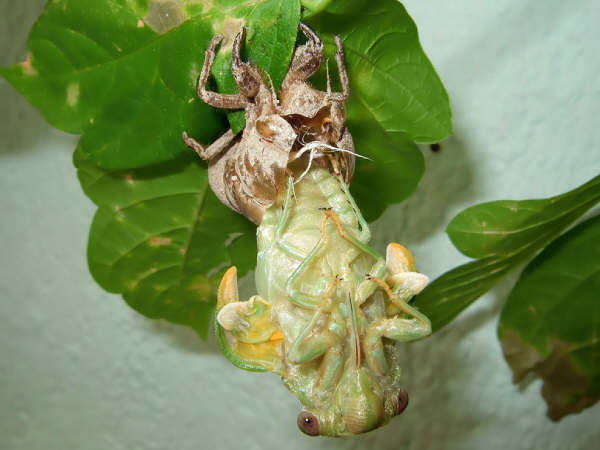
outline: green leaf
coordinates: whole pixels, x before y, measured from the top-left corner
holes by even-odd
[[[303,19],[306,19],[315,15],[321,12],[328,7],[332,0],[302,0],[301,3],[304,9],[302,15]]]
[[[551,419],[556,420],[589,407],[600,399],[600,215],[577,226],[552,243],[527,266],[510,295],[501,315],[498,331],[504,354],[517,382],[530,372],[536,373],[544,382],[542,393],[548,405],[548,415]]]
[[[434,331],[438,330],[447,324],[473,302],[497,283],[503,276],[523,263],[554,239],[567,227],[594,205],[600,201],[600,175],[580,187],[561,195],[542,200],[508,201],[486,203],[469,208],[461,213],[449,224],[448,231],[453,241],[461,250],[467,250],[470,255],[482,255],[481,259],[467,263],[447,272],[432,282],[414,301],[431,320]],[[482,224],[493,223],[492,227],[482,229]],[[502,221],[493,218],[502,216]]]
[[[197,99],[195,86],[202,63],[204,51],[213,33],[211,24],[199,18],[188,18],[181,7],[173,8],[174,2],[97,0],[63,0],[48,2],[44,12],[32,28],[28,43],[28,59],[23,63],[0,70],[1,74],[38,108],[53,126],[72,133],[81,133],[80,150],[103,167],[114,168],[136,167],[169,160],[187,151],[180,136],[185,129],[203,142],[211,142],[225,129],[223,120],[218,113]],[[171,12],[168,22],[161,13]]]
[[[409,196],[416,188],[425,170],[424,159],[422,154],[412,140],[402,133],[398,132],[386,132],[375,122],[367,120],[351,119],[347,122],[355,144],[355,151],[362,155],[370,158],[370,161],[357,157],[355,174],[351,184],[351,191],[361,209],[363,215],[367,221],[371,222],[378,218],[389,205],[400,202]]]
[[[111,171],[99,167],[85,157],[81,149],[76,149],[74,161],[83,190],[99,207],[91,227],[88,245],[88,263],[92,276],[107,291],[122,294],[127,303],[139,312],[151,318],[162,318],[192,327],[202,336],[206,336],[215,302],[216,290],[224,270],[235,264],[241,276],[254,266],[256,256],[255,227],[241,216],[223,206],[209,188],[206,168],[192,152],[170,162],[135,170]]]
[[[196,85],[203,62],[205,49],[215,32],[224,32],[228,37],[237,33],[242,22],[248,27],[248,56],[271,76],[276,83],[280,83],[289,63],[295,42],[300,8],[297,0],[266,0],[262,2],[225,0],[211,2],[168,0],[64,0],[50,2],[30,33],[28,60],[12,67],[0,69],[0,73],[34,105],[38,108],[53,126],[69,132],[82,134],[80,145],[81,152],[103,167],[111,169],[138,167],[170,160],[187,151],[180,136],[184,130],[201,142],[209,144],[227,128],[221,113],[205,104],[197,97]],[[227,76],[231,78],[229,53]]]
[[[217,31],[223,34],[225,38],[221,45],[221,50],[215,60],[212,72],[216,80],[220,92],[231,93],[239,92],[232,74],[231,47],[235,36],[240,30],[242,26],[246,26],[245,54],[242,54],[243,59],[251,61],[263,71],[267,82],[273,81],[274,90],[278,91],[290,64],[295,45],[300,15],[300,5],[299,0],[267,0],[256,4],[252,2],[242,3],[236,0],[222,1],[221,14],[210,13],[210,21],[222,24],[215,27]],[[245,116],[244,111],[235,111],[227,114],[233,132],[236,133],[245,127]],[[229,4],[230,8],[225,8],[225,4]]]
[[[376,2],[365,2],[361,0],[344,2],[332,2],[328,9],[314,17],[309,23],[331,48],[334,35],[339,35],[343,42],[351,87],[351,102],[348,109],[348,118],[363,119],[366,113],[369,120],[374,120],[386,131],[404,133],[416,142],[435,142],[447,137],[452,131],[451,114],[448,96],[435,70],[420,46],[416,26],[402,5],[397,0],[384,0]],[[355,108],[360,104],[363,108]]]
[[[573,191],[549,199],[517,201],[495,201],[474,206],[465,210],[456,216],[447,227],[447,232],[454,245],[465,255],[475,258],[479,258],[501,253],[513,252],[518,250],[534,239],[541,233],[551,228],[564,229],[564,224],[572,222],[573,215],[580,216],[579,208],[588,209],[589,203],[593,204],[598,201],[598,190],[600,183],[600,179],[596,177],[595,181],[588,183]]]

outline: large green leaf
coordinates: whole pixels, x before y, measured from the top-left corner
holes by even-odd
[[[331,48],[334,35],[339,35],[343,41],[353,100],[349,105],[348,118],[374,120],[386,131],[404,133],[416,142],[433,142],[447,137],[452,131],[451,114],[448,96],[435,70],[420,46],[416,26],[402,5],[397,0],[383,0],[375,2],[366,2],[362,0],[353,0],[345,2],[332,2],[327,10],[311,19],[309,23]],[[363,108],[354,108],[360,104]]]
[[[562,195],[542,200],[506,201],[486,203],[469,208],[458,215],[448,226],[448,232],[452,240],[458,248],[468,250],[468,254],[482,256],[481,259],[467,263],[447,272],[432,282],[422,293],[417,296],[415,301],[422,311],[430,317],[434,331],[438,330],[448,323],[473,302],[493,286],[506,274],[523,263],[554,239],[568,226],[590,208],[600,201],[600,175],[580,187]],[[494,225],[487,230],[488,220]],[[502,217],[503,222],[493,218]]]
[[[415,189],[423,174],[425,168],[423,155],[411,139],[401,132],[386,132],[375,122],[363,119],[349,119],[348,126],[355,142],[355,151],[371,159],[356,158],[355,174],[351,184],[351,190],[366,220],[371,222],[378,218],[390,204],[397,203],[408,197]]]
[[[548,414],[551,419],[557,420],[568,414],[578,412],[600,400],[600,215],[577,226],[551,244],[527,266],[510,295],[501,316],[498,331],[505,357],[513,372],[516,383],[530,372],[534,372],[544,380],[542,393],[548,405]]]
[[[274,90],[278,90],[284,78],[293,54],[300,17],[300,5],[299,0],[268,0],[255,4],[249,3],[245,4],[236,0],[224,0],[222,4],[230,4],[229,8],[221,7],[221,13],[211,13],[210,20],[214,22],[223,24],[221,28],[216,29],[226,37],[221,45],[221,50],[216,59],[213,68],[213,72],[220,92],[234,93],[238,90],[232,75],[231,46],[234,38],[242,26],[246,26],[246,41],[244,47],[246,51],[242,53],[243,59],[251,61],[263,70],[267,83],[272,81]],[[245,127],[245,116],[244,111],[235,111],[227,114],[232,130],[236,133]]]
[[[1,73],[35,106],[39,108],[52,125],[69,132],[82,134],[80,150],[103,166],[109,168],[135,167],[172,159],[186,150],[180,137],[185,128],[202,141],[212,141],[225,127],[218,113],[200,101],[195,93],[195,87],[205,48],[213,33],[210,24],[200,19],[188,19],[179,7],[180,16],[171,11],[173,22],[165,23],[156,8],[147,9],[147,1],[126,2],[113,0],[64,0],[48,2],[44,12],[32,28],[28,43],[28,59],[19,65],[1,69]]]
[[[223,206],[209,188],[206,166],[191,152],[167,163],[134,170],[110,171],[99,167],[86,158],[79,148],[73,157],[80,182],[85,192],[99,207],[92,224],[88,244],[88,264],[93,277],[108,292],[122,293],[128,304],[141,313],[152,318],[163,318],[173,322],[190,326],[203,336],[206,334],[215,300],[217,285],[225,269],[236,264],[241,276],[254,266],[256,256],[255,227],[241,216]]]
[[[600,177],[568,193],[547,199],[518,201],[495,201],[470,207],[459,214],[451,221],[447,228],[447,232],[455,246],[465,255],[475,258],[480,258],[501,253],[514,252],[525,246],[546,230],[564,228],[564,224],[572,222],[574,215],[579,216],[579,208],[588,209],[588,202],[595,203],[598,198]]]
[[[171,0],[62,0],[50,2],[30,33],[28,60],[13,67],[0,69],[0,73],[39,109],[52,125],[69,132],[83,134],[79,147],[83,153],[103,167],[111,169],[138,167],[172,159],[186,151],[180,135],[184,130],[203,143],[209,143],[225,130],[225,123],[220,113],[201,102],[196,93],[196,84],[202,65],[207,44],[216,32],[232,33],[239,31],[238,17],[249,29],[249,53],[260,67],[274,74],[275,80],[287,68],[294,44],[298,19],[294,19],[293,5],[284,0],[246,1],[224,0],[211,2]]]

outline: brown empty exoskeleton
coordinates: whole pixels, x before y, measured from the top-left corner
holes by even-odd
[[[271,206],[284,186],[288,173],[300,176],[311,166],[328,167],[334,174],[343,176],[348,184],[354,172],[354,150],[351,136],[346,126],[345,104],[349,94],[349,83],[345,68],[341,40],[336,36],[337,51],[335,56],[343,92],[332,92],[328,72],[327,91],[319,91],[305,81],[320,68],[323,58],[323,45],[317,35],[302,22],[298,27],[307,38],[307,43],[296,49],[290,66],[277,97],[255,65],[241,61],[240,47],[245,35],[244,28],[236,35],[232,49],[232,72],[240,92],[236,94],[222,94],[205,90],[215,55],[215,49],[224,37],[219,34],[212,39],[206,52],[197,92],[204,102],[214,107],[230,109],[245,109],[246,127],[241,133],[234,134],[231,129],[206,148],[183,132],[183,140],[203,158],[209,162],[209,181],[212,189],[223,203],[244,215],[255,223],[260,224],[265,210]]]

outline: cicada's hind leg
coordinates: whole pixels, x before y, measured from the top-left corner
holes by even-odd
[[[409,305],[411,298],[423,290],[429,279],[416,271],[412,256],[401,244],[391,243],[387,247],[386,261],[388,276],[384,279],[370,276],[370,281],[382,287],[389,299],[386,309],[387,317],[372,322],[367,329],[364,340],[366,360],[371,369],[382,376],[388,369],[381,338],[384,337],[399,341],[410,341],[422,338],[431,334],[431,324],[429,319],[415,308]]]
[[[223,352],[232,363],[238,367],[252,371],[270,371],[278,373],[282,372],[282,359],[283,335],[272,322],[270,314],[271,305],[259,296],[254,296],[248,301],[240,302],[238,297],[237,280],[237,272],[235,267],[231,267],[224,275],[218,290],[216,321],[215,325],[217,338]]]

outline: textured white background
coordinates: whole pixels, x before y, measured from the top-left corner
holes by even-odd
[[[77,138],[52,129],[10,86],[0,80],[0,441],[0,450],[143,449],[289,449],[314,448],[443,449],[591,449],[600,439],[600,405],[555,424],[546,419],[538,380],[527,386],[514,387],[495,335],[498,312],[516,276],[508,278],[440,334],[405,349],[406,386],[411,394],[411,405],[401,418],[374,433],[347,439],[308,438],[296,431],[295,419],[300,406],[274,375],[248,373],[234,368],[219,353],[213,340],[201,342],[192,331],[162,322],[151,321],[130,310],[118,296],[104,293],[91,279],[84,260],[87,233],[95,208],[80,190],[70,159]],[[600,1],[514,0],[485,1],[407,0],[405,4],[419,26],[422,43],[450,92],[455,120],[455,134],[437,155],[424,148],[428,169],[416,195],[404,204],[391,209],[374,226],[375,244],[381,248],[390,240],[402,241],[415,253],[421,270],[434,277],[465,260],[452,246],[442,231],[449,220],[462,208],[484,200],[549,196],[579,185],[600,172],[600,51]],[[12,64],[24,59],[26,32],[42,8],[42,0],[13,1],[0,0],[0,65]]]

